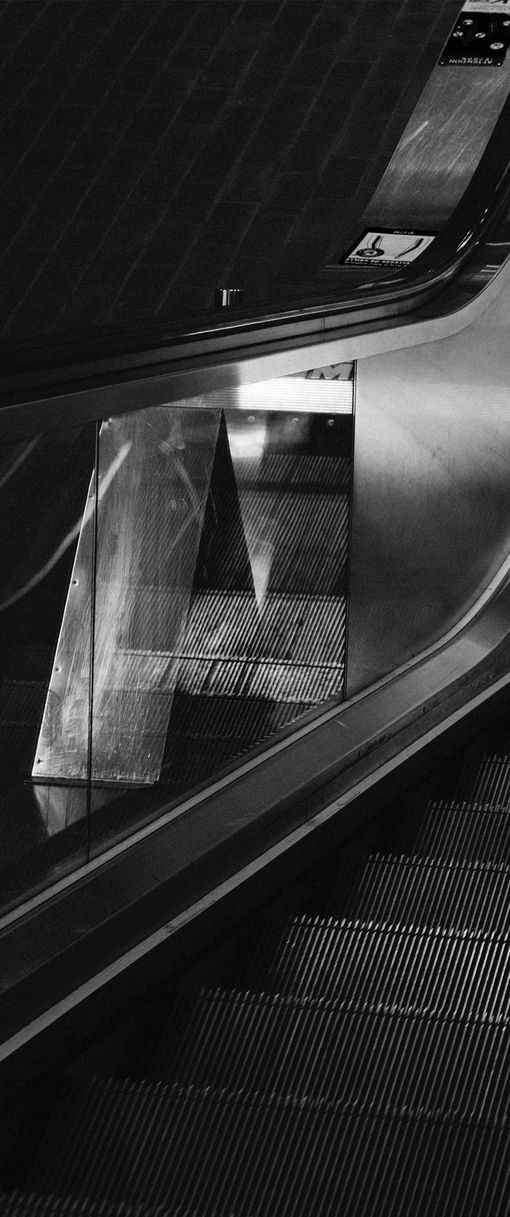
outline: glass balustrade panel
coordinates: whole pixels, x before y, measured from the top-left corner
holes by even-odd
[[[91,842],[96,853],[232,768],[245,755],[320,706],[343,695],[352,424],[352,381],[335,379],[331,376],[290,377],[186,402],[160,406],[104,421],[99,433],[97,559],[94,625]]]

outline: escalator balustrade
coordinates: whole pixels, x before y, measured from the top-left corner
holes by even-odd
[[[56,477],[63,476],[67,508],[62,527],[68,540],[63,557],[45,574],[47,555],[63,549],[59,516],[57,537],[38,497],[39,461],[47,481],[48,445],[38,444],[21,465],[11,457],[10,510],[22,503],[25,533],[29,538],[32,515],[39,511],[45,546],[37,582],[23,587],[23,546],[10,541],[5,556],[17,602],[2,617],[0,741],[5,753],[0,890],[5,911],[39,886],[46,886],[157,815],[160,810],[320,704],[343,696],[345,673],[347,561],[352,463],[352,386],[328,382],[327,404],[322,381],[282,381],[294,409],[256,411],[159,407],[106,421],[98,427],[97,480],[91,438],[63,435],[56,447]],[[41,560],[29,547],[29,575]],[[97,537],[92,511],[97,482]],[[305,409],[299,399],[300,386],[306,385]]]
[[[510,1203],[510,1168],[507,1151],[510,1098],[510,952],[508,874],[510,867],[510,747],[459,762],[453,790],[451,780],[426,803],[412,805],[393,850],[368,856],[356,891],[347,898],[340,870],[324,865],[323,880],[292,914],[281,916],[261,935],[256,952],[238,960],[237,984],[182,994],[145,1035],[144,1062],[133,1058],[131,1077],[88,1076],[78,1070],[66,1081],[22,1188],[2,1199],[5,1217],[67,1217],[68,1213],[106,1217],[191,1217],[354,1214],[358,1217],[396,1217],[401,1214],[505,1217]]]

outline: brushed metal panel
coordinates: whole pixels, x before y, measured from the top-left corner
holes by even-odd
[[[442,228],[460,200],[481,158],[508,94],[510,83],[510,63],[507,59],[500,69],[492,70],[482,67],[436,67],[425,87],[399,143],[363,218],[363,225],[369,226]]]
[[[184,633],[204,512],[219,425],[219,412],[173,414],[170,421],[168,409],[157,409],[106,422],[101,429],[98,478],[97,577],[95,597],[92,750],[92,777],[102,780],[154,781],[160,770],[177,673],[176,659]],[[33,777],[86,779],[89,762],[90,671],[94,488],[92,484],[80,537],[34,764]],[[168,654],[164,674],[154,665],[154,657],[149,650],[139,684],[133,689],[126,643],[140,615],[140,599],[147,608],[147,584],[155,590],[151,605],[150,625],[163,628]],[[128,752],[123,745],[130,731],[136,739]],[[124,662],[128,689],[124,689]]]
[[[504,290],[484,314],[458,335],[409,349],[362,360],[358,362],[351,562],[351,588],[347,690],[349,696],[415,655],[452,627],[473,604],[507,557],[510,547],[510,440],[508,320],[510,309],[510,287],[507,275]]]

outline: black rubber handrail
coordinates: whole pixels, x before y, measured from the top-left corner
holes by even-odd
[[[110,325],[57,338],[44,336],[38,344],[0,345],[0,405],[32,400],[35,395],[48,397],[64,381],[68,390],[104,376],[109,384],[137,371],[146,376],[155,367],[185,358],[188,362],[215,353],[234,359],[240,346],[274,342],[276,336],[303,342],[308,334],[313,343],[324,319],[328,318],[328,328],[352,326],[368,308],[374,320],[409,312],[445,288],[507,204],[510,187],[510,97],[505,103],[473,177],[444,231],[440,234],[416,264],[406,270],[346,288],[344,292],[322,293],[303,307],[296,303],[276,311],[268,304],[251,311],[240,310],[212,324],[188,321],[182,328],[168,328],[168,322],[158,320],[126,326]]]

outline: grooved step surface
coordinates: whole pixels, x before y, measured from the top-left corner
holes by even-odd
[[[470,766],[460,789],[459,796],[460,800],[468,799],[472,805],[480,805],[489,807],[493,809],[510,810],[510,757],[496,753],[492,753]]]
[[[262,489],[250,490],[240,491],[241,511],[249,548],[251,535],[255,536],[257,545],[267,546],[271,554],[271,561],[268,590],[278,592],[283,590],[286,594],[334,595],[343,590],[342,567],[346,558],[349,516],[348,496],[317,493],[300,495],[295,492],[270,491]]]
[[[185,633],[179,653],[185,658],[222,660],[235,659],[298,662],[306,665],[342,662],[345,639],[346,602],[343,596],[323,596],[312,594],[267,594],[260,606],[253,592],[218,589],[193,593]],[[132,627],[133,633],[139,633],[138,646],[133,637],[129,641],[133,655],[122,653],[123,659],[118,661],[119,677],[133,684],[143,676],[143,663],[151,675],[151,665],[159,666],[158,679],[164,678],[164,667],[177,653],[165,650],[165,617],[171,613],[174,589],[142,587],[137,593],[139,600]],[[347,554],[343,552],[339,561],[340,566],[345,565]]]
[[[416,926],[441,926],[479,932],[505,933],[508,929],[510,914],[510,867],[486,863],[453,863],[442,861],[437,863],[432,859],[374,856],[367,865],[355,903],[356,917],[387,923]]]
[[[166,1206],[131,1205],[123,1201],[106,1207],[102,1201],[85,1198],[78,1200],[74,1196],[64,1197],[53,1195],[29,1194],[19,1191],[10,1195],[0,1195],[0,1202],[2,1217],[177,1217],[177,1214]],[[181,1217],[187,1217],[183,1212]]]
[[[344,1008],[333,1003],[311,1003],[294,998],[218,991],[204,994],[191,1015],[171,1073],[182,1084],[248,1093],[290,1095],[295,1099],[359,1105],[374,1114],[413,1112],[444,1119],[452,1117],[502,1121],[507,1118],[510,1095],[510,1079],[507,1069],[510,1046],[510,1025],[431,1015],[430,1011],[402,1013],[388,1008]],[[166,1078],[164,1046],[154,1061],[154,1075]]]
[[[176,695],[175,704],[175,730],[177,735],[189,738],[206,737],[219,740],[235,739],[256,741],[263,734],[268,734],[298,715],[302,705],[282,700],[282,704],[252,697],[216,697]],[[172,731],[172,721],[170,727],[170,738]]]
[[[427,810],[425,821],[416,841],[416,853],[441,858],[510,864],[510,810],[498,808],[488,810],[483,806],[456,803],[445,800],[434,802]]]
[[[253,488],[269,486],[274,490],[278,486],[283,486],[298,493],[316,492],[347,493],[349,488],[350,470],[350,460],[349,447],[351,438],[349,432],[344,439],[347,455],[331,456],[321,456],[302,453],[265,452],[262,462],[243,460],[243,472],[245,485],[253,484]]]
[[[424,801],[420,824],[411,813],[412,854],[373,853],[367,860],[348,915],[326,917],[278,913],[268,922],[251,959],[230,962],[229,987],[185,988],[178,1000],[160,993],[148,1032],[131,1045],[131,1071],[143,1074],[141,1080],[91,1077],[88,1071],[68,1082],[49,1117],[27,1180],[30,1196],[8,1197],[7,1217],[196,1217],[335,1217],[346,1212],[355,1217],[481,1217],[507,1217],[510,1206],[510,1163],[507,1152],[510,1117],[510,868],[505,861],[509,814],[501,800],[458,798],[467,771],[455,768],[462,775],[452,797]],[[239,727],[256,729],[255,711],[271,713],[261,700],[176,693],[189,738],[216,749],[242,747],[242,739],[229,732],[228,703],[242,709]],[[365,855],[360,841],[356,848],[326,861],[311,886],[321,907],[340,906],[348,862]],[[486,766],[479,792],[501,790],[499,755],[492,773]],[[394,816],[381,839],[403,833]],[[184,737],[177,748],[181,764],[187,763]],[[293,709],[281,702],[278,713]]]
[[[38,1185],[41,1190],[59,1189],[102,1198],[108,1204],[129,1197],[130,1202],[168,1203],[212,1216],[220,1212],[265,1215],[269,1212],[285,1217],[306,1212],[315,1217],[329,1217],[351,1208],[355,1195],[359,1213],[412,1211],[423,1217],[445,1211],[459,1217],[482,1212],[503,1217],[506,1192],[505,1149],[507,1129],[470,1120],[443,1121],[405,1113],[376,1118],[368,1111],[353,1105],[236,1095],[205,1089],[94,1082],[70,1098],[59,1119],[66,1132],[56,1145],[54,1124],[48,1130]],[[454,1187],[450,1173],[455,1165]]]
[[[274,950],[271,964],[260,978],[260,987],[299,1000],[351,1003],[397,1012],[468,1019],[510,1018],[510,935],[479,934],[437,929],[430,932],[410,929],[403,925],[379,925],[373,922],[302,917],[295,920]]]
[[[179,660],[178,692],[183,695],[194,696],[203,695],[220,697],[247,696],[280,702],[307,703],[311,705],[342,694],[344,668],[341,662],[324,665],[314,663],[312,657],[310,666],[291,663],[269,663],[262,661],[222,662],[218,660]]]

